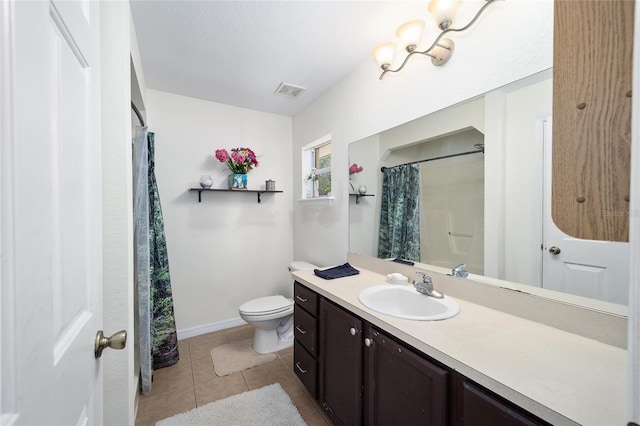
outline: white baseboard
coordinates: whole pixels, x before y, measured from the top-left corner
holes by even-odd
[[[177,334],[178,340],[181,340],[200,335],[230,328],[247,324],[246,322],[239,317],[234,318],[218,322],[206,324],[194,327],[183,329],[177,330]]]

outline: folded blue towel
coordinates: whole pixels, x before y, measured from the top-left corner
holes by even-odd
[[[403,264],[408,265],[414,266],[416,264],[412,261],[410,261],[398,258],[396,258],[392,261],[394,262]]]
[[[349,263],[345,263],[345,264],[327,269],[323,270],[315,269],[314,270],[315,275],[327,280],[345,277],[359,274],[359,271],[353,267]]]

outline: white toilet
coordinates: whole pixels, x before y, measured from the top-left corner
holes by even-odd
[[[254,351],[261,354],[269,353],[281,350],[292,346],[294,337],[293,330],[293,320],[294,304],[293,300],[280,295],[275,295],[253,299],[243,304],[239,308],[239,313],[241,318],[255,327],[255,332],[253,344]],[[298,261],[293,261],[289,266],[289,271],[310,270],[317,268],[317,266],[304,262]]]

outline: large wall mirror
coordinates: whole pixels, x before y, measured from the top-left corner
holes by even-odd
[[[615,313],[627,315],[629,243],[580,240],[562,233],[551,220],[552,71],[547,70],[486,94],[350,144],[349,161],[363,168],[349,177],[355,194],[359,186],[366,186],[367,197],[351,196],[349,211],[349,243],[351,252],[375,257],[394,258],[396,253],[379,249],[392,243],[380,239],[392,238],[405,242],[388,224],[395,221],[398,228],[410,229],[419,252],[408,255],[403,252],[398,256],[418,262],[428,269],[446,273],[458,264],[465,263],[472,279]],[[419,212],[415,220],[401,212],[393,221],[389,219],[388,204],[410,204],[403,197],[415,197]],[[418,169],[418,179],[383,179],[386,173],[406,168],[406,164]],[[381,231],[381,211],[386,217]]]

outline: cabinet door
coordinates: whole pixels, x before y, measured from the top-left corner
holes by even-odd
[[[362,399],[362,321],[350,313],[321,297],[320,301],[319,328],[320,338],[319,353],[320,393],[319,402],[334,421],[339,424],[350,425],[361,425]]]
[[[629,211],[632,101],[634,44],[634,11],[637,2],[620,0],[602,1],[572,1],[554,0],[553,85],[553,109],[552,216],[557,227],[570,236],[582,239],[629,242],[629,216],[636,213]],[[605,52],[607,59],[599,57],[585,52]]]
[[[488,424],[498,426],[528,426],[549,425],[547,423],[514,405],[508,402],[503,400],[489,391],[465,379],[462,386],[462,423],[466,426],[483,426]]]
[[[448,379],[449,373],[407,347],[391,339],[368,325],[365,332],[364,349],[365,375],[365,425],[388,425],[392,424],[411,425],[445,425],[447,421]]]

